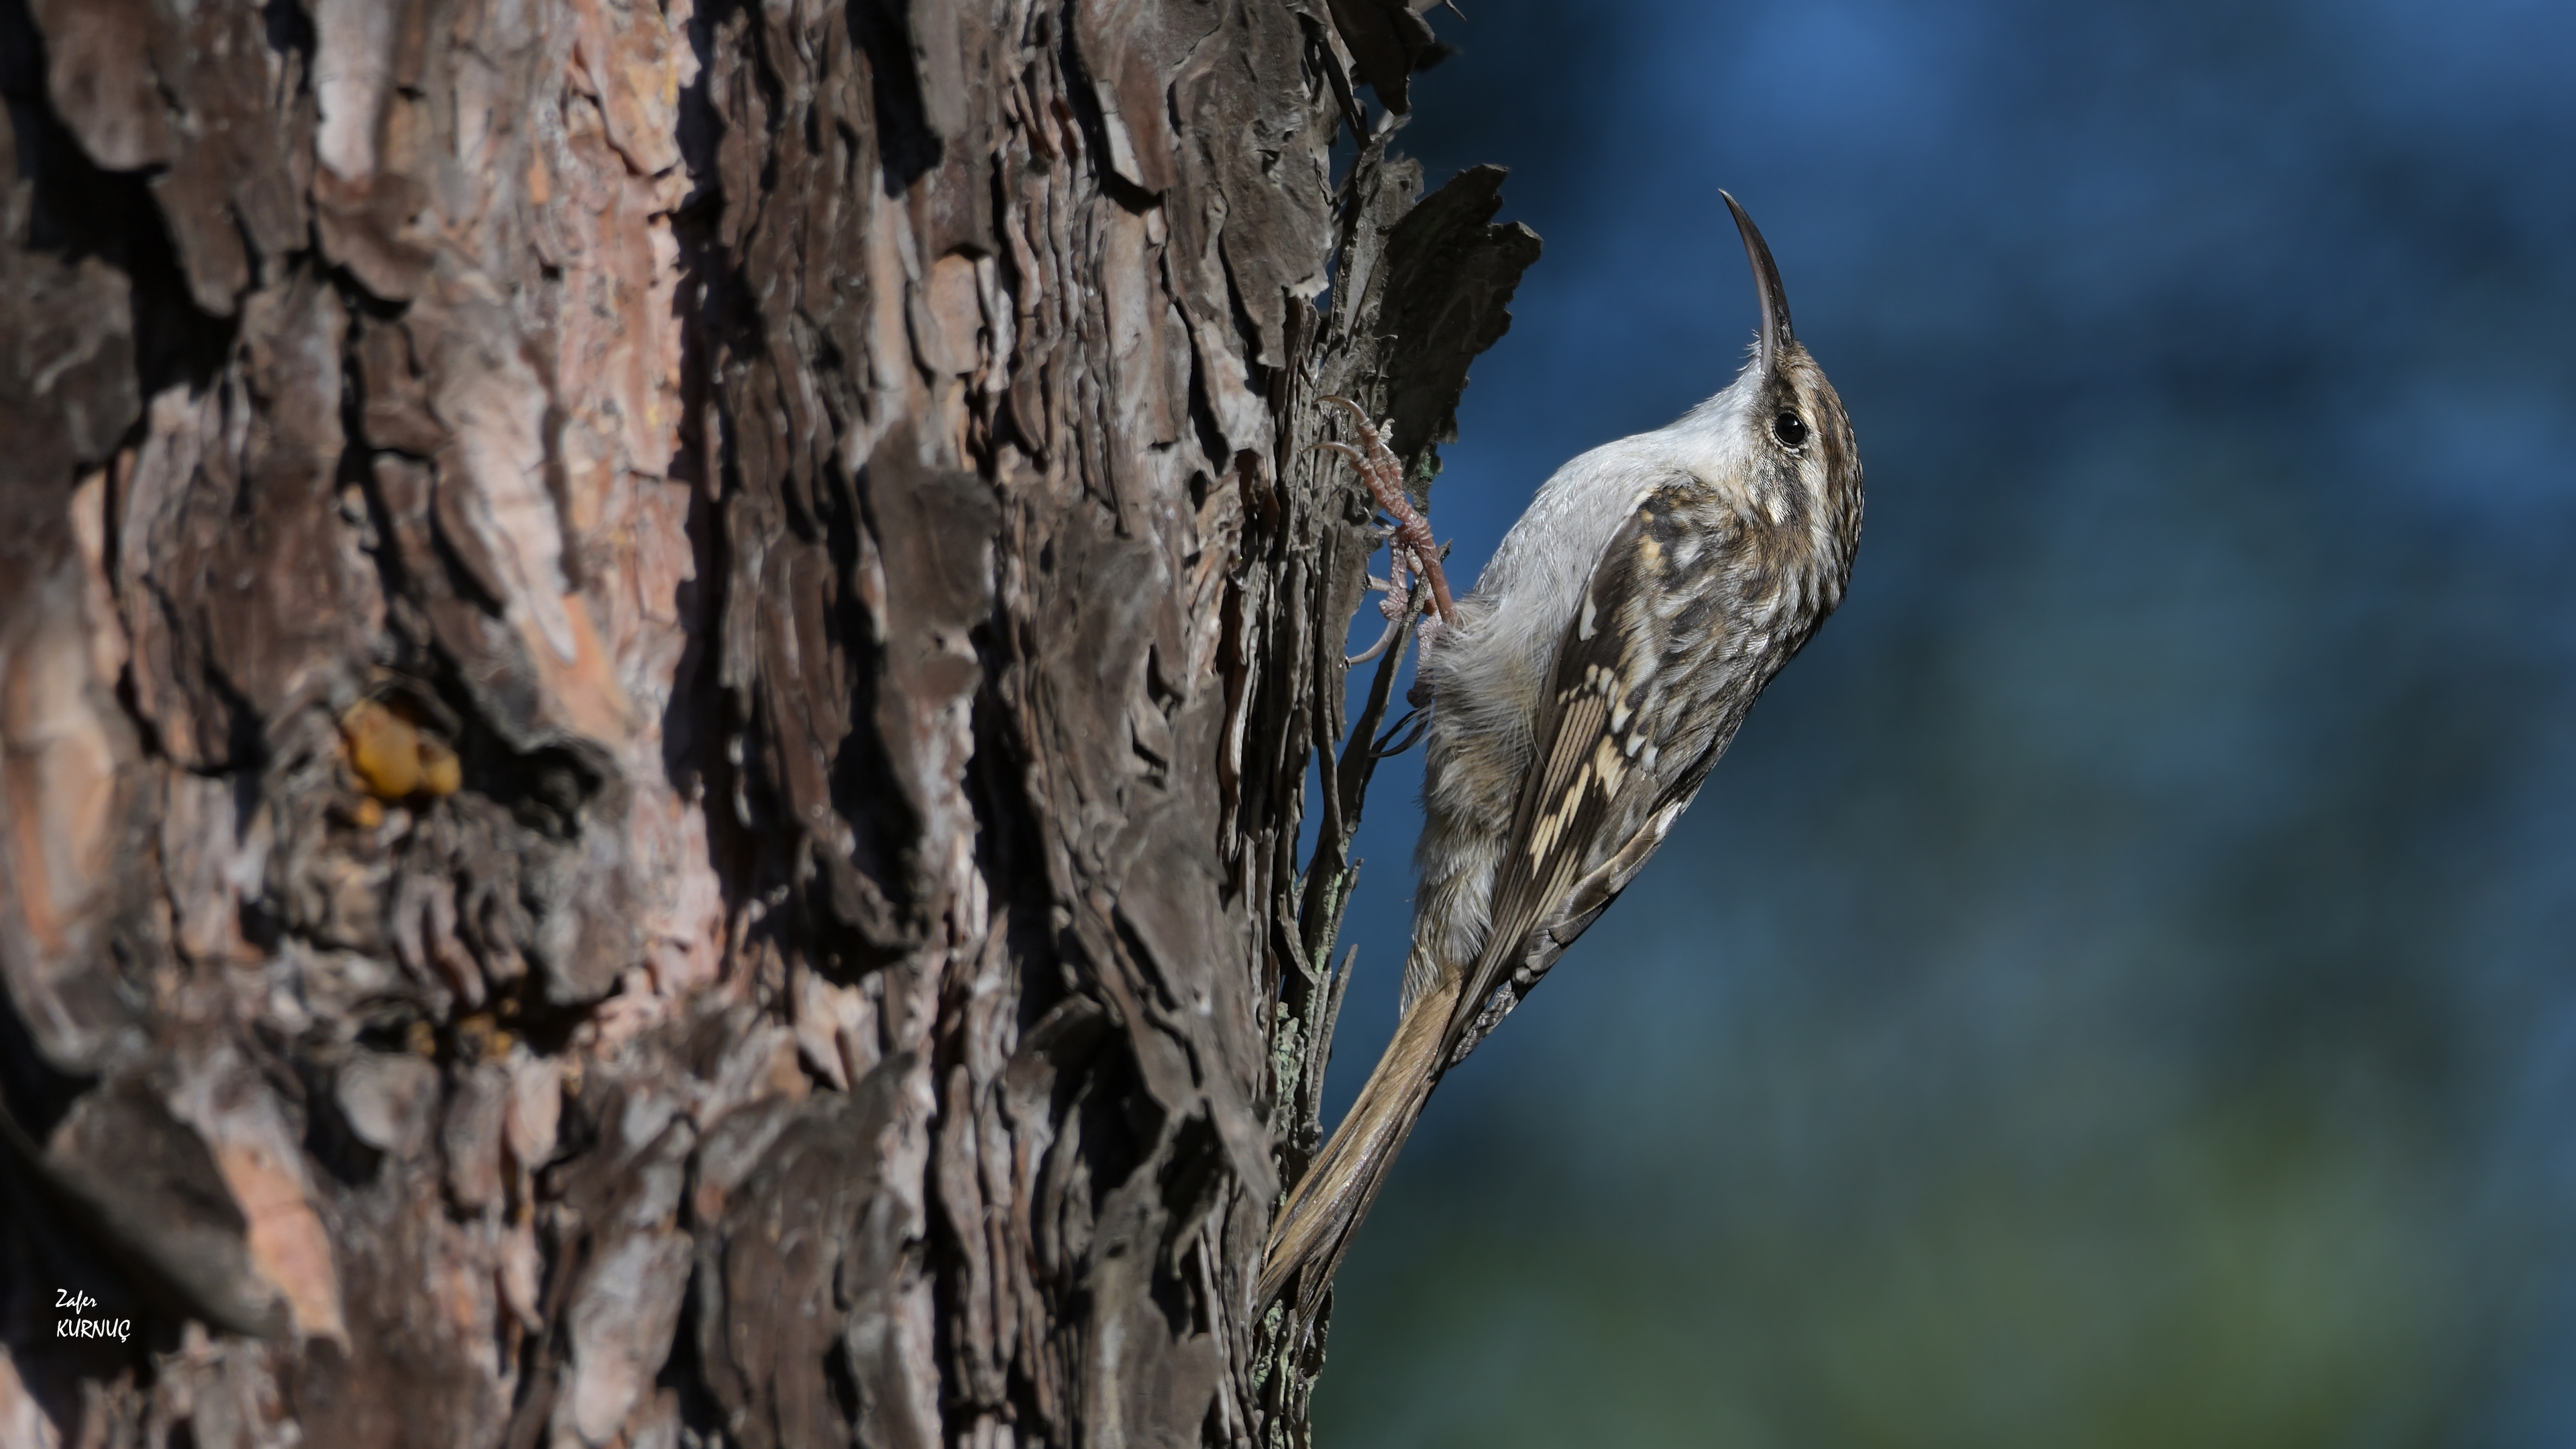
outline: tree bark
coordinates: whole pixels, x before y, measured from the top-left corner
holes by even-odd
[[[1338,975],[1329,969],[1392,658],[1360,720],[1345,722],[1343,646],[1375,539],[1362,495],[1318,453],[1328,392],[1362,399],[1427,488],[1470,358],[1494,340],[1535,236],[1492,224],[1500,172],[1470,171],[1418,208],[1419,171],[1384,148],[1431,33],[1399,0],[995,0],[991,4],[680,0],[0,0],[0,288],[0,1097],[0,1445],[956,1445],[1300,1443],[1323,1332],[1250,1301],[1269,1212],[1309,1151]],[[1363,139],[1337,188],[1329,157],[1343,131]]]

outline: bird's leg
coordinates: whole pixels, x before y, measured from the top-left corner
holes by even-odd
[[[1341,408],[1350,414],[1360,446],[1323,442],[1314,446],[1339,453],[1349,459],[1378,506],[1396,525],[1390,549],[1396,581],[1401,583],[1405,557],[1431,586],[1433,615],[1443,627],[1457,623],[1456,609],[1429,525],[1411,503],[1404,490],[1402,465],[1358,404],[1344,397],[1328,396],[1318,400]]]
[[[1391,546],[1389,556],[1389,577],[1383,580],[1371,578],[1371,586],[1382,594],[1378,611],[1391,624],[1399,624],[1409,615],[1420,611],[1420,604],[1414,597],[1416,590],[1407,565],[1409,556],[1402,550]]]

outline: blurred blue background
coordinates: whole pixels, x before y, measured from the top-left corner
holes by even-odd
[[[1869,470],[1868,529],[1848,602],[1776,685],[1643,879],[1437,1097],[1343,1275],[1317,1411],[1329,1445],[2114,1446],[2576,1445],[2576,501],[2576,7],[2536,3],[1685,3],[1470,0],[1400,142],[1438,180],[1482,160],[1512,166],[1505,211],[1545,236],[1507,337],[1477,365],[1431,515],[1469,577],[1554,464],[1605,439],[1663,424],[1731,378],[1755,323],[1748,274],[1715,188],[1741,197],[1778,254],[1800,331],[1847,399]],[[1327,1115],[1346,1105],[1386,1037],[1408,914],[1418,754],[1381,774],[1359,847],[1368,862],[1345,939],[1362,946]]]

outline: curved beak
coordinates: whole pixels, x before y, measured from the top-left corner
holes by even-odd
[[[1777,269],[1764,238],[1742,206],[1728,192],[1720,191],[1733,216],[1754,274],[1760,311],[1759,365],[1766,374],[1773,370],[1786,347],[1794,340],[1791,318]]]

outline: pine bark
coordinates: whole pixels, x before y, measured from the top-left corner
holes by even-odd
[[[1432,35],[1400,0],[772,0],[0,0],[0,988],[0,1445],[1096,1445],[1302,1443],[1323,1327],[1262,1316],[1250,1293],[1273,1200],[1313,1147],[1348,854],[1392,674],[1347,721],[1343,649],[1375,538],[1362,497],[1322,454],[1327,392],[1364,400],[1427,488],[1470,358],[1494,340],[1535,237],[1494,224],[1499,171],[1470,171],[1418,207],[1419,171],[1384,149]]]

